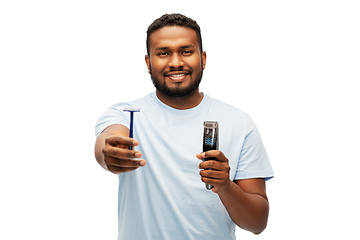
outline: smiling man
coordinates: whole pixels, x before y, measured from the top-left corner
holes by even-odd
[[[150,36],[148,47],[148,54],[145,58],[153,83],[157,90],[157,95],[162,102],[169,103],[168,105],[178,109],[185,109],[193,107],[197,105],[201,102],[203,96],[199,91],[199,85],[201,81],[206,61],[206,53],[202,51],[199,43],[197,33],[191,28],[179,26],[167,26],[156,30]],[[183,100],[187,99],[188,106]]]
[[[269,209],[269,205],[266,193],[265,181],[273,177],[273,172],[258,131],[252,119],[245,113],[229,105],[200,92],[199,88],[206,62],[206,54],[203,50],[200,28],[195,21],[180,14],[166,14],[152,23],[147,30],[147,53],[145,60],[156,91],[138,100],[116,104],[104,112],[96,124],[96,134],[95,155],[98,163],[105,169],[119,176],[118,210],[119,222],[119,239],[235,239],[235,225],[257,234],[266,228]],[[220,123],[219,150],[202,152],[203,121],[214,120]],[[129,116],[122,111],[126,107],[142,109],[135,117],[134,138],[129,138]],[[213,185],[212,192],[205,189],[204,182]],[[202,159],[211,157],[217,160],[202,161]],[[129,151],[129,147],[137,148]]]

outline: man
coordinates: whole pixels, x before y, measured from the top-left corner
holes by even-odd
[[[136,101],[116,104],[107,110],[99,119],[96,126],[96,135],[95,156],[100,165],[105,169],[119,176],[118,214],[119,218],[119,239],[215,239],[235,239],[235,225],[259,235],[266,227],[269,209],[264,181],[273,177],[273,172],[256,126],[247,114],[229,105],[214,99],[198,90],[206,63],[206,53],[202,49],[201,29],[195,21],[180,14],[163,15],[150,25],[147,32],[147,53],[145,60],[156,91]],[[202,153],[203,123],[206,119],[218,121],[220,126],[219,149]],[[122,111],[126,107],[138,108],[142,110],[134,116],[134,138],[129,138],[129,113]],[[204,182],[213,185],[212,191],[205,189]],[[217,160],[201,161],[213,156]],[[128,150],[129,145],[135,150]]]

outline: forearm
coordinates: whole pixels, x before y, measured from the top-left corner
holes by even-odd
[[[267,199],[262,196],[258,194],[252,194],[244,192],[237,184],[232,181],[230,181],[229,187],[224,191],[218,194],[222,202],[234,223],[243,229],[247,230],[256,234],[260,233],[266,228],[269,210],[269,205]]]

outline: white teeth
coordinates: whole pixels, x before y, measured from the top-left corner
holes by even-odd
[[[175,77],[180,77],[186,75],[184,74],[177,74],[175,75],[169,75]]]

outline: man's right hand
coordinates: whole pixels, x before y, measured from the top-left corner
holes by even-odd
[[[109,171],[115,174],[119,174],[125,172],[132,171],[140,167],[146,165],[146,161],[143,159],[139,159],[142,155],[141,151],[130,150],[127,148],[131,146],[134,147],[140,143],[138,141],[131,138],[120,136],[110,136],[105,139],[105,145],[102,151],[104,155],[104,161]]]
[[[98,136],[95,145],[95,155],[96,159],[101,166],[105,169],[115,174],[118,174],[126,172],[132,171],[138,168],[146,165],[146,161],[143,159],[139,159],[143,154],[139,151],[131,150],[127,149],[131,146],[134,147],[140,143],[136,140],[128,137],[129,135],[129,129],[122,125],[116,124],[108,127]]]
[[[132,171],[140,167],[145,166],[146,162],[144,159],[134,159],[142,156],[141,152],[127,149],[131,146],[132,147],[139,145],[138,141],[131,138],[119,136],[110,136],[105,139],[105,145],[102,151],[104,155],[104,161],[106,165],[110,172],[117,174]]]

